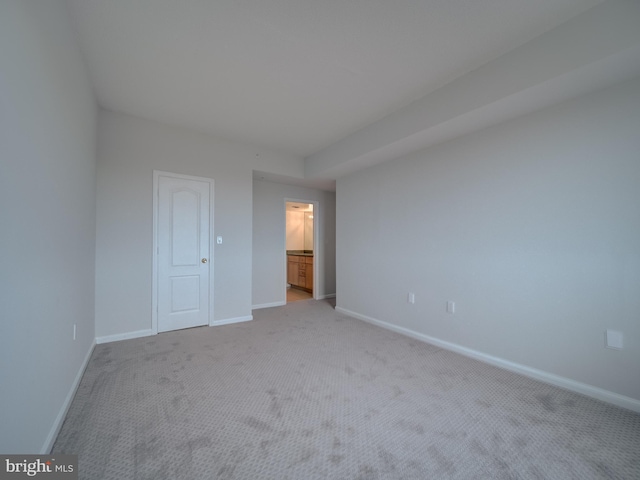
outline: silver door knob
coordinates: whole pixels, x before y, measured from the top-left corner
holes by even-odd
[[[201,261],[203,264],[206,264],[208,260],[206,258],[202,258]]]

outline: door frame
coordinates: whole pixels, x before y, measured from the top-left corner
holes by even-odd
[[[213,327],[214,317],[214,218],[214,180],[210,178],[173,173],[157,170],[153,170],[153,244],[152,253],[153,257],[152,262],[152,325],[151,329],[153,334],[158,334],[158,252],[159,248],[158,235],[159,199],[159,181],[160,177],[168,177],[177,179],[190,180],[209,183],[210,187],[209,204],[209,304],[209,312],[208,325]]]
[[[285,197],[283,206],[284,224],[284,242],[283,246],[284,252],[284,276],[285,280],[283,288],[284,298],[285,305],[287,303],[286,299],[287,289],[287,265],[288,259],[286,253],[287,248],[286,241],[286,204],[290,202],[312,204],[313,206],[313,247],[314,251],[313,260],[313,283],[312,296],[314,300],[318,300],[318,280],[319,274],[317,266],[318,264],[319,248],[318,216],[320,212],[320,202],[315,200],[302,199],[296,198]]]

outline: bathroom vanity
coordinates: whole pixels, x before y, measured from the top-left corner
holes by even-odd
[[[305,290],[312,293],[313,289],[313,252],[303,251],[305,250],[292,250],[287,252],[287,282],[293,287]]]

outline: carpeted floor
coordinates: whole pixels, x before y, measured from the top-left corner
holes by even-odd
[[[52,452],[78,454],[80,479],[440,479],[640,479],[640,415],[484,364],[336,313],[330,302],[310,300],[254,312],[254,321],[235,325],[196,328],[97,346]]]

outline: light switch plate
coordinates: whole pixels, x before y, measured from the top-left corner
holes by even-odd
[[[613,330],[607,329],[605,335],[605,347],[613,349],[618,349],[618,350],[623,348],[623,336],[622,332]]]

